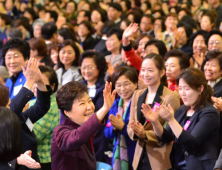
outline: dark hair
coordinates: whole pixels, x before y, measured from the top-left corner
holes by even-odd
[[[138,11],[134,10],[130,12],[127,14],[127,18],[129,15],[133,15],[134,23],[138,23],[139,24],[141,20],[142,16]]]
[[[29,42],[30,48],[33,50],[37,50],[38,54],[36,55],[46,57],[47,55],[47,46],[43,38],[37,38],[33,37]]]
[[[123,30],[122,30],[118,28],[114,27],[115,28],[111,28],[107,33],[107,37],[109,37],[113,35],[114,34],[116,34],[117,37],[120,42],[122,39]]]
[[[45,13],[49,13],[50,14],[50,18],[53,18],[55,22],[57,21],[58,17],[58,16],[57,12],[53,11],[48,11]]]
[[[153,16],[149,14],[144,14],[146,15],[143,15],[141,19],[144,17],[149,18],[150,19],[152,24],[154,23],[154,17]]]
[[[0,85],[0,107],[4,107],[7,106],[7,105],[9,101],[9,88],[1,84]]]
[[[58,107],[61,111],[64,116],[67,117],[64,112],[65,111],[70,111],[72,110],[72,106],[75,100],[81,98],[85,92],[86,94],[87,92],[87,87],[83,85],[79,82],[75,81],[71,81],[60,88],[57,92],[56,99]]]
[[[1,141],[0,150],[0,161],[3,162],[7,162],[12,160],[18,157],[22,152],[22,141],[21,124],[17,115],[12,111],[4,107],[0,107],[0,137]]]
[[[194,29],[197,29],[198,28],[198,24],[197,23],[192,17],[193,16],[185,15],[187,16],[182,17],[180,21],[181,22],[183,22],[189,25]]]
[[[151,7],[152,7],[150,2],[148,1],[143,2],[145,5],[146,3],[147,9],[151,9]]]
[[[149,40],[146,44],[144,48],[145,49],[148,47],[146,46],[153,45],[158,48],[159,54],[160,55],[163,57],[164,57],[167,51],[165,44],[164,45],[163,41],[158,40],[154,39],[150,39],[152,40]]]
[[[215,49],[215,50],[208,51],[207,55],[206,53],[205,59],[206,61],[210,61],[212,59],[217,59],[220,67],[220,70],[222,70],[222,52],[219,50]]]
[[[88,17],[89,21],[91,20],[91,12],[85,10],[81,10],[77,13],[79,14],[80,12],[84,12],[84,17]]]
[[[58,87],[58,82],[57,75],[54,70],[54,69],[48,66],[44,66],[40,65],[39,68],[41,72],[41,73],[46,75],[49,81],[50,85],[51,86],[55,85],[54,88],[55,89],[51,92],[55,93],[57,91]]]
[[[214,28],[217,20],[217,15],[215,10],[212,11],[208,11],[202,14],[201,18],[203,18],[205,16],[209,17],[211,23],[215,25],[213,25]]]
[[[148,59],[152,59],[154,61],[155,65],[159,71],[159,72],[163,70],[167,70],[165,68],[165,63],[162,56],[158,54],[152,53],[149,54],[145,57],[143,59],[142,64],[144,60]],[[164,74],[161,78],[161,84],[162,84],[167,87],[167,81],[166,74]]]
[[[177,15],[178,14],[180,13],[178,12],[185,11],[186,14],[190,16],[192,16],[191,12],[189,12],[191,11],[186,8],[182,8],[178,9]]]
[[[63,26],[60,30],[59,28],[58,34],[63,37],[64,40],[69,39],[73,40],[73,41],[77,42],[77,40],[75,36],[68,28],[63,28]]]
[[[116,81],[120,78],[118,77],[124,76],[128,78],[131,82],[135,84],[138,83],[138,74],[136,70],[134,68],[126,66],[120,66],[122,67],[117,67],[114,71],[111,78],[113,86],[115,87]]]
[[[127,27],[132,23],[127,19],[123,19],[122,18],[121,23],[124,22],[126,23]]]
[[[36,13],[35,12],[33,8],[26,8],[24,12],[28,12],[32,17],[33,21],[36,19],[37,19]]]
[[[16,27],[22,26],[27,30],[29,30],[30,27],[28,18],[27,18],[23,16],[19,17],[19,19],[14,20],[11,25],[13,28]]]
[[[165,17],[163,16],[165,15],[162,9],[158,10],[154,10],[153,9],[152,14],[154,17],[155,13],[160,13],[161,17]]]
[[[28,60],[30,56],[30,48],[29,43],[19,38],[13,38],[9,40],[3,45],[2,52],[2,58],[3,56],[4,59],[7,52],[9,50],[13,50],[15,49],[22,53],[24,60]],[[5,67],[5,58],[4,60],[3,66],[4,65]]]
[[[179,22],[177,26],[177,28],[182,27],[183,27],[186,33],[187,38],[189,39],[193,33],[193,31],[192,27],[187,24],[183,22]]]
[[[21,38],[21,40],[23,35],[22,32],[19,28],[9,28],[7,31],[7,36],[11,38]]]
[[[8,15],[6,14],[0,13],[0,18],[5,21],[6,26],[7,25],[10,25],[11,23],[11,21]]]
[[[114,21],[111,21],[109,20],[105,22],[102,28],[101,32],[104,36],[105,33],[106,35],[107,33],[111,28],[116,27],[116,23],[115,25]]]
[[[98,13],[102,16],[101,17],[102,22],[105,22],[107,19],[107,13],[104,9],[98,8],[95,9],[91,12],[95,11],[100,12]]]
[[[169,58],[174,57],[178,59],[179,61],[180,69],[185,69],[189,67],[190,67],[189,57],[188,54],[185,53],[179,50],[175,49],[176,50],[171,50],[166,53],[164,57],[164,59],[166,62]]]
[[[41,33],[43,38],[46,40],[48,40],[52,38],[55,33],[57,33],[57,27],[54,22],[51,22],[44,24],[41,29]]]
[[[60,51],[60,50],[66,46],[71,46],[73,49],[75,53],[75,60],[73,62],[72,66],[78,66],[78,64],[80,53],[79,49],[75,43],[74,41],[67,39],[69,40],[66,40],[62,43],[60,44],[59,49],[59,53]],[[61,63],[59,56],[58,58],[58,68],[62,67],[63,69],[64,67],[63,63]]]
[[[213,103],[211,98],[212,94],[212,90],[210,86],[207,83],[207,81],[204,74],[201,70],[194,68],[187,68],[184,72],[179,75],[176,82],[177,82],[177,85],[179,85],[179,80],[182,79],[188,84],[190,88],[197,91],[199,87],[200,88],[203,84],[204,89],[200,96],[196,102],[194,109],[195,110],[199,110],[203,108],[207,101],[211,103],[211,104]]]
[[[131,2],[128,0],[121,0],[121,2],[124,1],[126,5],[127,9],[127,12],[131,7]]]
[[[97,77],[102,77],[103,79],[105,75],[108,68],[108,67],[107,63],[103,54],[99,52],[91,50],[87,50],[85,51],[80,55],[80,59],[79,63],[80,63],[79,65],[81,66],[84,59],[87,58],[92,58],[94,61],[96,65],[98,70],[99,70],[99,76]]]
[[[80,26],[81,25],[85,25],[89,31],[89,35],[88,33],[87,37],[92,35],[93,31],[93,28],[90,22],[88,21],[83,21],[78,25]]]
[[[48,45],[47,48],[47,55],[50,56],[51,56],[51,50],[54,50],[52,49],[59,51],[59,45],[61,44],[57,43],[52,43]]]
[[[207,44],[206,40],[208,32],[203,30],[197,30],[195,33],[194,32],[190,38],[191,42],[190,40],[190,45],[193,46],[194,39],[199,35],[202,35],[203,36],[205,40],[205,44]]]
[[[166,28],[165,25],[163,17],[157,17],[159,18],[154,18],[154,24],[156,20],[161,20],[162,33],[164,31],[165,31]]]
[[[145,37],[146,37],[150,40],[153,39],[153,36],[149,34],[145,33],[144,33],[140,34],[140,35],[136,40],[134,45],[134,49],[137,49],[139,45],[140,40],[141,40]]]
[[[222,39],[222,34],[219,30],[216,29],[212,30],[208,33],[208,35],[206,39],[208,45],[208,42],[211,36],[217,34],[215,35],[219,35]]]
[[[116,3],[112,3],[108,6],[113,8],[120,12],[122,12],[122,8],[120,4]]]

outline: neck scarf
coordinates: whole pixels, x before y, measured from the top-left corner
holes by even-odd
[[[128,153],[125,138],[121,133],[118,133],[117,137],[114,138],[114,143],[117,142],[116,151],[115,149],[114,158],[113,170],[129,170],[129,164]],[[125,111],[123,113],[123,101],[121,97],[118,104],[118,114],[119,112],[121,116],[123,120],[123,122],[126,118],[126,113],[129,107],[129,104],[127,107]],[[129,103],[130,105],[130,102]]]

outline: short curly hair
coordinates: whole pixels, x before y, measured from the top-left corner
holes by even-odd
[[[85,58],[92,58],[94,61],[96,65],[98,70],[99,70],[99,77],[105,78],[104,77],[108,68],[107,63],[103,54],[99,52],[91,50],[86,50],[88,51],[85,51],[81,54],[79,63],[81,67],[81,65],[82,63]]]
[[[22,53],[24,60],[28,60],[30,56],[30,48],[29,43],[25,41],[20,38],[13,38],[11,39],[4,44],[2,50],[2,57],[4,60],[3,64],[5,67],[5,59],[4,59],[6,54],[8,50],[17,50]]]

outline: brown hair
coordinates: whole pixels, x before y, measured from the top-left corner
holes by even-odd
[[[212,50],[207,53],[206,58],[205,56],[206,61],[210,61],[212,59],[217,59],[220,67],[220,70],[222,70],[222,52],[220,50],[216,49],[214,50]]]
[[[43,38],[34,38],[36,37],[32,38],[29,42],[30,48],[34,50],[37,50],[39,56],[43,56],[46,57],[47,55],[47,46]]]
[[[204,88],[204,89],[200,95],[200,96],[196,102],[194,109],[195,110],[199,110],[203,108],[207,101],[211,103],[212,104],[213,102],[211,98],[212,94],[212,90],[210,86],[207,83],[207,81],[203,72],[198,69],[194,68],[187,68],[183,73],[179,75],[176,82],[177,82],[177,85],[179,85],[179,80],[182,79],[189,85],[192,89],[197,91],[199,87],[200,88],[202,85]]]
[[[9,91],[8,87],[4,86],[5,85],[0,84],[0,106],[3,107],[7,106],[7,105],[9,101]]]
[[[67,117],[64,112],[65,111],[71,111],[74,100],[81,98],[85,91],[86,94],[87,92],[87,87],[76,81],[71,81],[60,88],[57,92],[56,99],[58,107],[61,111],[64,116]]]

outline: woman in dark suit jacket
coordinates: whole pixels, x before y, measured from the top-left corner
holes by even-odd
[[[88,93],[92,100],[95,106],[95,112],[99,110],[103,105],[104,102],[103,97],[103,92],[105,85],[105,79],[104,81],[105,74],[108,68],[107,65],[106,61],[104,57],[101,53],[90,50],[86,50],[88,51],[83,52],[80,57],[81,73],[83,77],[83,79],[82,84],[87,85],[88,91]],[[109,145],[108,147],[109,142],[107,138],[105,137],[104,132],[105,125],[102,126],[104,127],[100,129],[97,133],[93,141],[94,148],[96,159],[96,160],[102,162],[106,162],[106,157],[103,153],[108,150]],[[105,121],[107,121],[108,117],[108,113],[105,117]]]
[[[174,145],[171,154],[171,162],[174,169],[201,170],[208,170],[213,169],[217,158],[217,146],[219,134],[219,123],[220,125],[219,116],[217,110],[213,107],[211,97],[211,88],[207,84],[206,79],[204,75],[200,70],[192,68],[188,68],[177,78],[177,83],[179,86],[179,93],[183,101],[184,105],[182,106],[176,111],[174,117],[174,112],[171,106],[162,105],[158,108],[155,108],[156,111],[152,111],[150,107],[144,104],[142,107],[143,109],[142,111],[144,115],[152,124],[154,128],[155,133],[160,142],[166,143],[174,141]],[[165,129],[161,126],[158,120],[159,115],[165,120],[166,120],[169,126]]]

